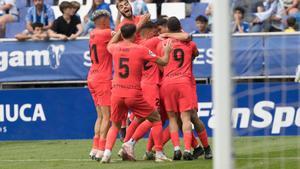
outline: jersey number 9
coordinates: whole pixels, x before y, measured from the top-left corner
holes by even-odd
[[[184,61],[184,51],[182,49],[178,48],[176,49],[174,49],[174,55],[173,56],[175,61],[179,62],[178,68],[179,68],[183,65]]]

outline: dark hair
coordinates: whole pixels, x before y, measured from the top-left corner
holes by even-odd
[[[292,17],[288,17],[287,21],[287,25],[290,27],[295,27],[296,25],[296,18],[291,16]]]
[[[242,15],[244,18],[245,13],[245,9],[242,7],[238,7],[240,6],[234,8],[234,12],[235,12],[239,11]]]
[[[76,12],[74,13],[77,13],[81,6],[81,4],[80,3],[76,1],[72,1],[71,3],[73,8],[76,8]]]
[[[33,23],[30,25],[34,28],[32,29],[35,30],[35,28],[39,27],[43,28],[44,25],[42,23],[36,22],[34,23]]]
[[[181,29],[181,24],[178,18],[176,17],[170,17],[168,20],[167,25],[170,32],[180,32],[182,28]]]
[[[115,1],[117,10],[118,8],[118,4],[124,1],[127,1],[129,4],[129,1],[127,0],[117,0]]]
[[[167,24],[168,20],[163,18],[158,18],[156,22],[156,25],[159,26],[167,26]]]
[[[208,23],[208,19],[204,16],[202,15],[200,15],[194,20],[197,21],[204,23]]]
[[[60,11],[63,13],[65,13],[63,11],[67,8],[73,8],[73,6],[71,2],[63,1],[59,6]]]
[[[121,29],[121,33],[123,37],[124,38],[126,39],[132,37],[136,31],[136,26],[133,24],[126,24],[122,26]]]
[[[147,22],[141,26],[140,30],[146,29],[150,29],[155,28],[156,25],[151,21],[149,21]]]

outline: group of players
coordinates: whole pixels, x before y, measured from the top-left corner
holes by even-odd
[[[159,19],[156,23],[150,22],[150,15],[133,16],[131,6],[128,0],[117,0],[116,5],[119,12],[124,18],[117,27],[115,32],[110,29],[110,13],[104,10],[94,11],[92,18],[95,23],[95,28],[90,34],[90,54],[92,62],[88,77],[88,86],[97,110],[97,119],[95,125],[95,134],[90,157],[104,163],[110,162],[114,145],[121,127],[125,125],[128,117],[131,122],[127,128],[122,147],[118,154],[124,160],[135,161],[134,148],[137,142],[150,130],[146,151],[144,156],[144,160],[155,160],[156,162],[171,161],[163,152],[163,146],[171,139],[174,149],[173,160],[193,160],[204,154],[204,159],[212,159],[212,152],[210,148],[204,124],[197,116],[197,103],[196,84],[192,70],[192,61],[199,54],[195,43],[191,41],[189,34],[183,32],[179,21],[175,16],[167,19]],[[184,148],[183,155],[180,149],[179,131],[183,132]],[[202,145],[201,147],[192,129],[192,123]],[[163,130],[165,121],[169,119],[169,125]],[[115,74],[112,79],[113,69]]]

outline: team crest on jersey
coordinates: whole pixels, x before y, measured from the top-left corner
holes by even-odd
[[[157,56],[150,50],[149,51],[149,55],[153,57]]]

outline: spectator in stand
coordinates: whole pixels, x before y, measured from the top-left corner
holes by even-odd
[[[111,13],[111,11],[109,7],[109,4],[105,3],[104,0],[93,0],[93,3],[91,8],[87,14],[84,18],[84,28],[83,35],[87,35],[93,28],[95,28],[94,22],[91,19],[91,17],[94,11],[99,10],[107,10],[110,14],[110,25],[111,29],[114,29],[115,26],[114,23]]]
[[[133,14],[133,15],[137,16],[138,15],[143,15],[149,13],[149,11],[145,2],[143,1],[145,0],[130,0],[131,6],[132,6]]]
[[[0,0],[0,38],[3,38],[5,35],[6,24],[12,22],[16,22],[18,19],[18,15],[19,17],[18,11],[16,5],[16,0]]]
[[[60,10],[63,14],[63,15],[57,18],[54,22],[52,27],[48,32],[50,37],[52,38],[56,38],[62,40],[74,40],[78,37],[80,36],[83,31],[83,27],[82,27],[80,19],[74,12],[75,12],[74,8],[75,8],[72,4],[72,3],[64,1],[59,6]]]
[[[290,33],[295,32],[296,32],[296,26],[297,28],[296,22],[296,18],[291,16],[291,17],[288,18],[287,21],[288,28],[287,29],[286,28],[284,32]]]
[[[55,19],[53,10],[52,9],[50,5],[44,4],[44,0],[33,0],[33,6],[28,9],[27,14],[25,19],[26,21],[26,30],[22,33],[26,34],[28,33],[31,34],[34,32],[33,26],[32,28],[33,23],[40,23],[43,25],[43,29],[46,30],[50,29],[52,26]]]
[[[44,25],[42,23],[38,22],[30,24],[32,29],[33,27],[33,32],[31,33],[26,34],[22,34],[22,33],[15,36],[17,40],[21,41],[30,40],[30,39],[34,41],[39,41],[46,40],[48,39],[48,35],[46,30],[45,32]]]
[[[235,33],[245,33],[249,32],[250,26],[248,22],[244,21],[244,18],[245,12],[244,8],[240,7],[235,7],[233,13],[234,11],[234,20],[232,24],[233,26],[232,32]]]
[[[75,1],[71,1],[71,3],[73,7],[73,13],[79,17],[80,17],[77,13],[79,10],[81,6],[79,2]]]
[[[208,18],[208,26],[211,31],[212,29],[212,22],[213,8],[213,4],[212,0],[210,0],[208,3],[208,5],[205,11],[205,14]]]
[[[253,29],[257,32],[262,32],[260,31],[266,30],[272,32],[278,32],[283,30],[284,28],[284,18],[286,18],[286,13],[282,4],[277,0],[265,0],[263,4],[264,4],[264,7],[265,11],[263,12],[258,12],[254,14],[256,16],[254,20],[253,21],[254,25],[256,23],[263,23],[261,27],[251,28]]]
[[[262,22],[256,18],[257,19],[252,20],[250,26],[251,24],[250,28],[251,26],[250,32],[259,32],[263,31],[264,27],[263,29],[264,25],[264,22]],[[264,6],[262,2],[260,2],[255,5],[255,9],[254,13],[263,13],[265,10]]]
[[[285,10],[286,15],[291,15],[295,14],[299,11],[298,7],[299,3],[299,0],[280,0],[280,2],[283,6]]]
[[[200,15],[195,19],[196,25],[196,26],[198,29],[190,33],[193,34],[206,34],[210,32],[209,28],[208,27],[208,20],[205,16],[201,15]]]

